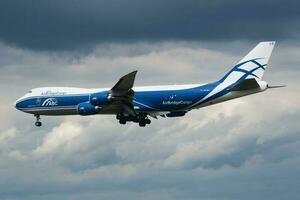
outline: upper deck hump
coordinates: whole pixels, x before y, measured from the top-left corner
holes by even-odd
[[[40,88],[31,89],[32,95],[37,96],[41,95],[44,96],[68,95],[88,94],[110,90],[110,88],[88,88],[68,87],[44,87]],[[204,84],[190,84],[186,85],[167,85],[147,86],[141,86],[133,87],[133,90],[137,92],[148,91],[162,91],[177,90],[181,90],[193,88],[200,86]]]

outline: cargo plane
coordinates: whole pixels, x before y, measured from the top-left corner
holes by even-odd
[[[268,62],[275,43],[273,40],[266,42],[261,42],[220,79],[211,83],[201,84],[167,85],[135,87],[134,84],[137,71],[133,71],[120,78],[118,82],[111,88],[102,88],[90,89],[70,87],[50,87],[36,88],[29,91],[22,97],[15,102],[15,107],[19,110],[34,115],[36,119],[35,126],[41,126],[40,116],[45,115],[79,115],[84,116],[104,114],[115,115],[120,124],[125,124],[128,122],[134,122],[143,127],[151,123],[151,118],[166,117],[181,117],[191,110],[196,109],[241,97],[265,91],[270,88],[283,87],[281,86],[269,86],[267,82],[262,80],[263,74],[268,66]]]

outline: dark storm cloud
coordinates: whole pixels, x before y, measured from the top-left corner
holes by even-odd
[[[221,1],[217,0],[203,1],[188,0],[184,1],[157,0],[149,1],[133,0],[129,1],[117,0],[106,1],[100,0],[91,0],[87,1],[77,0],[54,0],[50,1],[22,0],[2,0],[0,4],[0,40],[7,43],[27,48],[39,50],[64,50],[84,48],[103,42],[122,42],[146,40],[156,41],[167,40],[248,40],[280,39],[291,40],[296,39],[299,32],[300,2],[291,0],[282,2],[278,0],[262,1],[257,0],[251,1]]]

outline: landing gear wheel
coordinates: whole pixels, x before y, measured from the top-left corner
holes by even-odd
[[[34,115],[36,118],[35,126],[39,127],[42,126],[42,122],[38,121],[40,120],[40,115]]]
[[[119,121],[120,124],[126,124],[126,120],[121,118]]]
[[[140,127],[145,127],[146,126],[146,122],[144,121],[140,121],[139,124]]]
[[[36,123],[35,121],[35,126],[39,127],[42,126],[42,122],[37,121]]]
[[[145,119],[145,123],[148,124],[152,123],[151,122],[151,120],[149,119]]]

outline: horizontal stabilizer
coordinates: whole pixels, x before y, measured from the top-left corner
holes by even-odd
[[[256,80],[257,79],[252,78],[250,79],[245,79],[239,83],[234,86],[231,90],[232,91],[240,91],[245,90],[254,89],[259,87],[259,85]]]
[[[285,85],[279,85],[269,86],[268,84],[267,88],[273,89],[275,88],[288,87]]]

